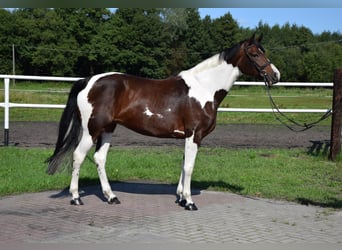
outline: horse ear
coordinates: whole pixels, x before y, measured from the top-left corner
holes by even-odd
[[[254,32],[252,36],[248,41],[248,44],[251,45],[255,39],[255,37],[256,33]]]
[[[263,38],[263,33],[262,33],[257,40],[260,44]]]

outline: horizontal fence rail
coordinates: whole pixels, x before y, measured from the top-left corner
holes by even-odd
[[[0,102],[0,107],[4,109],[4,143],[7,147],[9,143],[8,135],[9,137],[9,108],[45,108],[64,109],[66,105],[62,104],[38,104],[16,103],[11,103],[9,98],[10,84],[10,79],[23,80],[48,81],[70,82],[74,82],[83,78],[77,77],[62,77],[40,76],[14,75],[0,75],[0,79],[4,79],[4,102]],[[323,82],[315,83],[289,82],[280,82],[273,86],[296,87],[333,87],[333,83],[321,83]],[[218,111],[221,112],[261,112],[259,113],[273,112],[273,109],[247,108],[219,108]],[[326,113],[329,109],[278,109],[284,113]],[[239,86],[263,86],[266,85],[262,82],[250,82],[238,81],[233,84]]]

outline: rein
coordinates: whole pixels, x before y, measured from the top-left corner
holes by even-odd
[[[273,98],[270,91],[270,87],[267,83],[266,79],[266,75],[264,79],[265,85],[265,87],[268,95],[275,119],[288,128],[292,131],[297,132],[302,132],[312,128],[322,121],[326,119],[330,116],[332,115],[332,109],[330,109],[317,120],[313,122],[309,123],[304,123],[302,124],[289,117],[284,113],[280,111]],[[299,127],[297,130],[295,126]],[[286,123],[287,120],[290,124]],[[278,112],[279,116],[276,115]],[[281,119],[281,117],[283,118],[285,119]]]
[[[264,70],[267,66],[271,64],[271,63],[268,59],[264,64],[260,65],[254,60],[253,55],[250,54],[248,50],[252,45],[250,46],[246,47],[245,46],[244,51],[251,63],[255,66],[259,73],[263,76],[265,85],[270,102],[274,117],[277,120],[292,131],[297,132],[301,132],[310,129],[315,126],[322,121],[326,119],[331,115],[332,115],[333,109],[330,109],[317,120],[313,122],[309,123],[300,123],[291,118],[284,113],[280,111],[273,98],[270,91],[270,87],[267,82],[270,79],[269,76]],[[279,116],[276,116],[278,112]]]

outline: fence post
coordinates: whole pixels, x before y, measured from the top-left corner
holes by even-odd
[[[341,137],[342,115],[342,68],[335,70],[334,78],[333,93],[332,116],[331,131],[330,150],[329,159],[333,161],[337,159],[335,158],[340,154],[341,150]]]
[[[9,78],[5,78],[4,81],[4,145],[7,146],[9,145],[9,107],[10,109],[9,100],[9,88],[10,80]]]

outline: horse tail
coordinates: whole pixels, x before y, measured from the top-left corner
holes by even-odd
[[[48,163],[48,167],[46,172],[51,175],[61,168],[66,159],[72,157],[72,153],[75,149],[79,142],[80,133],[81,129],[81,120],[79,114],[77,103],[77,97],[80,92],[87,86],[88,79],[81,79],[74,84],[70,91],[66,107],[64,110],[60,120],[59,128],[58,137],[53,155],[46,160],[46,163]],[[68,163],[69,167],[71,165],[69,161]]]

